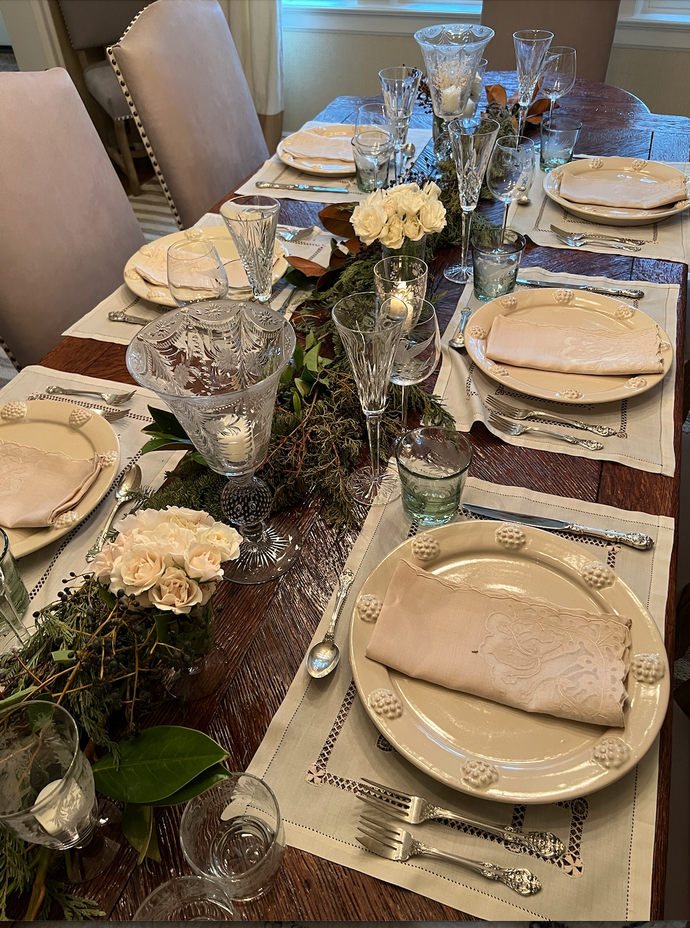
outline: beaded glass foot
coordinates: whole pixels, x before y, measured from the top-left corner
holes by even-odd
[[[398,498],[401,492],[400,482],[395,471],[382,471],[376,479],[370,466],[366,466],[352,473],[347,482],[348,488],[356,502],[364,506],[372,506],[383,505]]]

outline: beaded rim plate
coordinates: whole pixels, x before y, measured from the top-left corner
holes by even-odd
[[[618,208],[574,203],[561,197],[559,193],[559,177],[557,171],[552,171],[544,176],[543,187],[546,196],[569,213],[587,221],[603,225],[622,226],[635,226],[650,225],[681,213],[690,208],[690,199],[681,199],[672,205],[650,209]],[[599,159],[578,159],[561,166],[558,170],[574,175],[590,171],[589,161],[601,161],[600,172],[610,175],[612,179],[627,176],[645,177],[649,181],[666,181],[680,176],[687,181],[686,175],[681,171],[668,165],[652,161],[642,161],[621,157],[606,157]]]
[[[179,242],[194,241],[202,238],[212,241],[224,265],[238,258],[238,252],[225,226],[218,225],[182,231],[165,236],[146,244],[153,247],[165,246],[167,248]],[[128,288],[136,295],[159,305],[178,309],[178,305],[172,297],[168,288],[146,281],[134,268],[136,253],[127,262],[124,269],[124,281]],[[276,241],[274,251],[275,260],[272,279],[273,285],[284,275],[288,268],[285,256],[288,252],[280,242]],[[226,299],[244,299],[251,296],[251,288],[247,286],[242,288],[231,288],[228,292]]]
[[[393,550],[371,573],[359,591],[382,600],[399,559],[405,558],[438,576],[461,579],[481,590],[509,588],[519,595],[539,596],[561,606],[630,616],[632,623],[632,655],[658,655],[658,676],[652,683],[636,678],[646,671],[630,672],[626,685],[630,699],[625,728],[609,728],[526,712],[405,676],[364,656],[374,624],[359,617],[353,602],[349,642],[351,666],[360,699],[371,720],[394,748],[426,774],[462,792],[500,802],[535,804],[583,796],[611,784],[632,769],[653,744],[665,716],[670,693],[669,669],[662,638],[654,620],[631,590],[600,561],[594,571],[592,555],[577,544],[534,528],[513,525],[502,533],[498,522],[459,522],[427,531],[438,543],[441,551],[429,561],[414,560],[412,537]]]
[[[324,176],[337,177],[355,175],[355,169],[354,160],[350,167],[345,167],[342,162],[334,164],[321,163],[312,159],[298,158],[284,149],[291,136],[288,136],[279,143],[276,150],[277,157],[285,164],[303,173]],[[346,136],[351,138],[354,132],[355,126],[342,124],[310,126],[308,130],[325,138]]]
[[[509,296],[495,299],[480,306],[468,320],[465,332],[465,343],[469,356],[486,375],[510,391],[571,405],[613,402],[641,394],[651,389],[663,380],[672,365],[673,353],[669,336],[658,326],[660,339],[665,349],[661,351],[663,371],[655,374],[627,375],[591,375],[554,372],[494,363],[486,357],[486,341],[495,317],[499,315],[516,315],[520,320],[536,323],[574,326],[618,334],[637,331],[657,324],[642,311],[612,297],[564,288],[560,289],[537,288],[517,291]]]
[[[36,400],[23,403],[26,408],[26,417],[9,419],[2,416],[2,410],[7,407],[0,406],[0,441],[11,441],[45,451],[62,452],[76,459],[90,458],[95,454],[111,454],[114,463],[103,467],[94,483],[76,507],[77,519],[66,525],[47,528],[6,528],[12,553],[16,558],[23,557],[52,543],[74,529],[77,524],[94,510],[108,492],[117,475],[120,457],[119,439],[111,424],[95,413],[82,424],[70,424],[70,417],[75,411],[86,412],[85,406],[47,400]]]

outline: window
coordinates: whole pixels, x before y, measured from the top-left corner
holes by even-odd
[[[481,14],[481,0],[283,0],[283,21],[285,30],[333,32],[337,31],[395,35],[411,35],[417,30],[442,21],[479,23]]]

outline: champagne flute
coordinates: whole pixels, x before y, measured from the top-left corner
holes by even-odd
[[[531,140],[521,136],[503,136],[496,141],[486,174],[487,185],[493,195],[504,203],[504,209],[501,234],[501,241],[504,241],[510,203],[528,192],[534,177],[535,169],[535,148]]]
[[[554,37],[553,33],[545,30],[530,30],[517,31],[513,35],[516,60],[519,107],[519,117],[518,136],[523,134],[526,115],[533,96],[535,87],[540,75],[550,44]]]
[[[402,149],[406,141],[413,107],[422,73],[419,69],[405,66],[382,69],[379,73],[387,116],[393,131],[395,147],[395,177],[396,183],[400,183],[402,178]]]
[[[181,307],[194,303],[224,298],[228,290],[228,281],[226,271],[213,243],[204,240],[179,242],[170,246],[167,252],[167,270],[168,288],[176,304]]]
[[[390,380],[401,387],[402,394],[401,433],[407,431],[407,387],[424,381],[435,371],[441,352],[441,348],[438,322],[434,306],[424,299],[420,309],[409,330],[403,325],[403,333],[396,348]]]
[[[550,99],[550,107],[548,117],[550,122],[553,116],[553,111],[556,100],[570,92],[574,85],[576,76],[576,49],[571,47],[557,46],[550,46],[546,58],[542,73],[541,92]]]

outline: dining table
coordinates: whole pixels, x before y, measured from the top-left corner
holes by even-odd
[[[323,500],[314,494],[288,514],[305,541],[297,563],[278,580],[256,585],[221,584],[216,592],[217,640],[227,658],[227,676],[213,696],[187,705],[184,713],[172,698],[155,707],[145,724],[179,724],[204,730],[229,751],[229,765],[240,772],[248,767],[297,674],[303,672],[304,657],[360,530],[336,531],[325,517]],[[479,422],[468,432],[474,453],[471,476],[501,487],[523,487],[535,492],[667,517],[678,522],[682,423],[690,398],[685,364],[681,363],[685,338],[687,265],[678,262],[539,246],[528,242],[521,271],[537,266],[555,273],[601,276],[618,280],[679,285],[675,331],[678,354],[674,386],[674,473],[667,475],[633,468],[617,462],[508,445]],[[288,846],[275,886],[261,898],[238,907],[242,919],[278,921],[428,921],[475,920],[478,913],[465,911],[305,851]],[[578,79],[573,90],[559,101],[559,112],[577,115],[583,125],[576,151],[596,156],[616,155],[687,163],[690,153],[690,118],[653,114],[637,97],[609,85]],[[179,839],[180,807],[158,809],[157,822],[161,860],[137,865],[136,852],[125,844],[110,869],[78,890],[94,899],[110,920],[129,920],[152,888],[173,876],[192,872],[182,856]],[[40,363],[51,370],[131,384],[123,345],[66,336]],[[671,750],[671,702],[660,736],[657,804],[654,830],[649,919],[663,919],[668,830]],[[459,249],[447,249],[435,256],[431,269],[438,317],[443,329],[454,314],[463,287],[443,280],[443,268],[457,260]],[[301,201],[297,195],[281,199],[280,222],[296,226],[319,226],[320,203]],[[677,536],[670,561],[665,622],[665,644],[670,662],[674,657],[675,596]],[[339,96],[315,118],[328,123],[349,122],[358,105],[372,98]],[[415,163],[410,178],[433,176],[436,164],[431,142]],[[487,72],[485,84],[502,84],[510,95],[516,88],[515,72]],[[418,104],[412,116],[412,126],[429,126],[432,116]],[[337,672],[348,674],[347,657]],[[538,133],[538,126],[528,126],[528,133]]]

